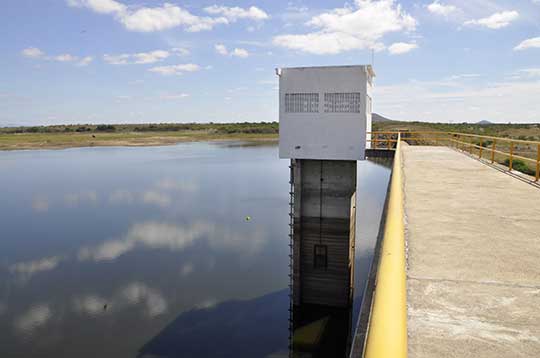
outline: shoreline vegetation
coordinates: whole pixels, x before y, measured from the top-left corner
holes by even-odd
[[[173,123],[151,124],[138,124],[62,125],[23,127],[8,127],[0,128],[0,150],[55,149],[62,149],[76,147],[114,146],[152,146],[173,145],[180,142],[213,141],[278,142],[278,122],[269,122],[253,123],[245,122],[243,123]]]
[[[96,124],[60,125],[24,127],[0,127],[0,150],[49,149],[59,149],[75,147],[110,146],[152,146],[171,145],[182,142],[207,141],[239,141],[268,143],[277,142],[279,135],[279,122],[209,123],[170,123],[148,124]],[[526,124],[504,124],[486,123],[478,124],[458,123],[452,124],[417,122],[404,122],[385,119],[381,121],[373,121],[373,131],[393,131],[406,129],[412,131],[448,131],[535,141],[540,141],[540,124],[536,123]]]

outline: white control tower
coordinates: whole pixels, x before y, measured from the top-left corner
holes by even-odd
[[[279,153],[281,158],[329,160],[361,160],[365,159],[366,133],[371,131],[372,96],[372,81],[374,73],[370,65],[364,66],[344,66],[285,68],[278,70],[279,78],[279,104],[280,140]]]
[[[291,159],[291,283],[294,305],[311,304],[338,307],[348,307],[352,304],[353,289],[356,201],[356,186],[357,160],[365,160],[367,132],[371,131],[373,69],[370,65],[360,66],[306,67],[277,69],[279,78],[280,130],[279,157]]]

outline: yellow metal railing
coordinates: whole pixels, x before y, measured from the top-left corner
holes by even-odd
[[[406,269],[403,196],[402,185],[401,150],[402,142],[406,140],[409,144],[436,145],[446,145],[475,154],[477,149],[479,158],[484,158],[485,154],[493,164],[498,156],[507,158],[509,171],[513,169],[517,159],[536,164],[535,173],[536,182],[540,177],[540,142],[519,140],[453,132],[405,132],[369,132],[372,138],[368,139],[373,149],[380,149],[395,150],[394,159],[383,239],[381,247],[374,292],[364,348],[363,357],[368,358],[407,358],[407,316],[406,293]],[[508,152],[501,149],[501,145],[508,147]]]
[[[412,132],[401,132],[401,140],[406,141],[410,144],[435,145],[447,145],[470,153],[477,156],[481,159],[486,159],[492,163],[498,162],[507,166],[510,171],[515,169],[535,177],[537,183],[540,179],[540,142],[498,137],[452,132],[438,132],[434,131]],[[393,149],[398,141],[398,132],[389,132],[376,131],[368,133],[372,136],[368,141],[374,149]],[[525,166],[521,165],[517,169],[515,165],[518,160],[524,162]],[[497,161],[502,158],[505,161]]]
[[[376,286],[374,293],[364,353],[365,358],[407,358],[407,318],[406,295],[405,255],[404,218],[401,165],[400,133],[395,140],[396,146],[387,210],[387,214],[377,273]]]

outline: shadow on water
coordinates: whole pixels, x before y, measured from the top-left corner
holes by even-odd
[[[140,349],[138,357],[144,358],[155,357],[180,357],[184,358],[195,357],[288,357],[286,350],[288,336],[287,332],[289,299],[288,290],[285,289],[249,300],[236,300],[226,301],[213,307],[197,309],[182,313]]]

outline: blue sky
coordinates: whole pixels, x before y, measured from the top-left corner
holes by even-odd
[[[489,120],[496,122],[540,122],[540,0],[505,1],[501,0],[381,1],[259,1],[101,0],[4,0],[0,6],[0,126],[71,123],[107,123],[272,121],[278,120],[276,67],[370,63],[374,52],[375,82],[374,111],[394,119],[449,122]]]

